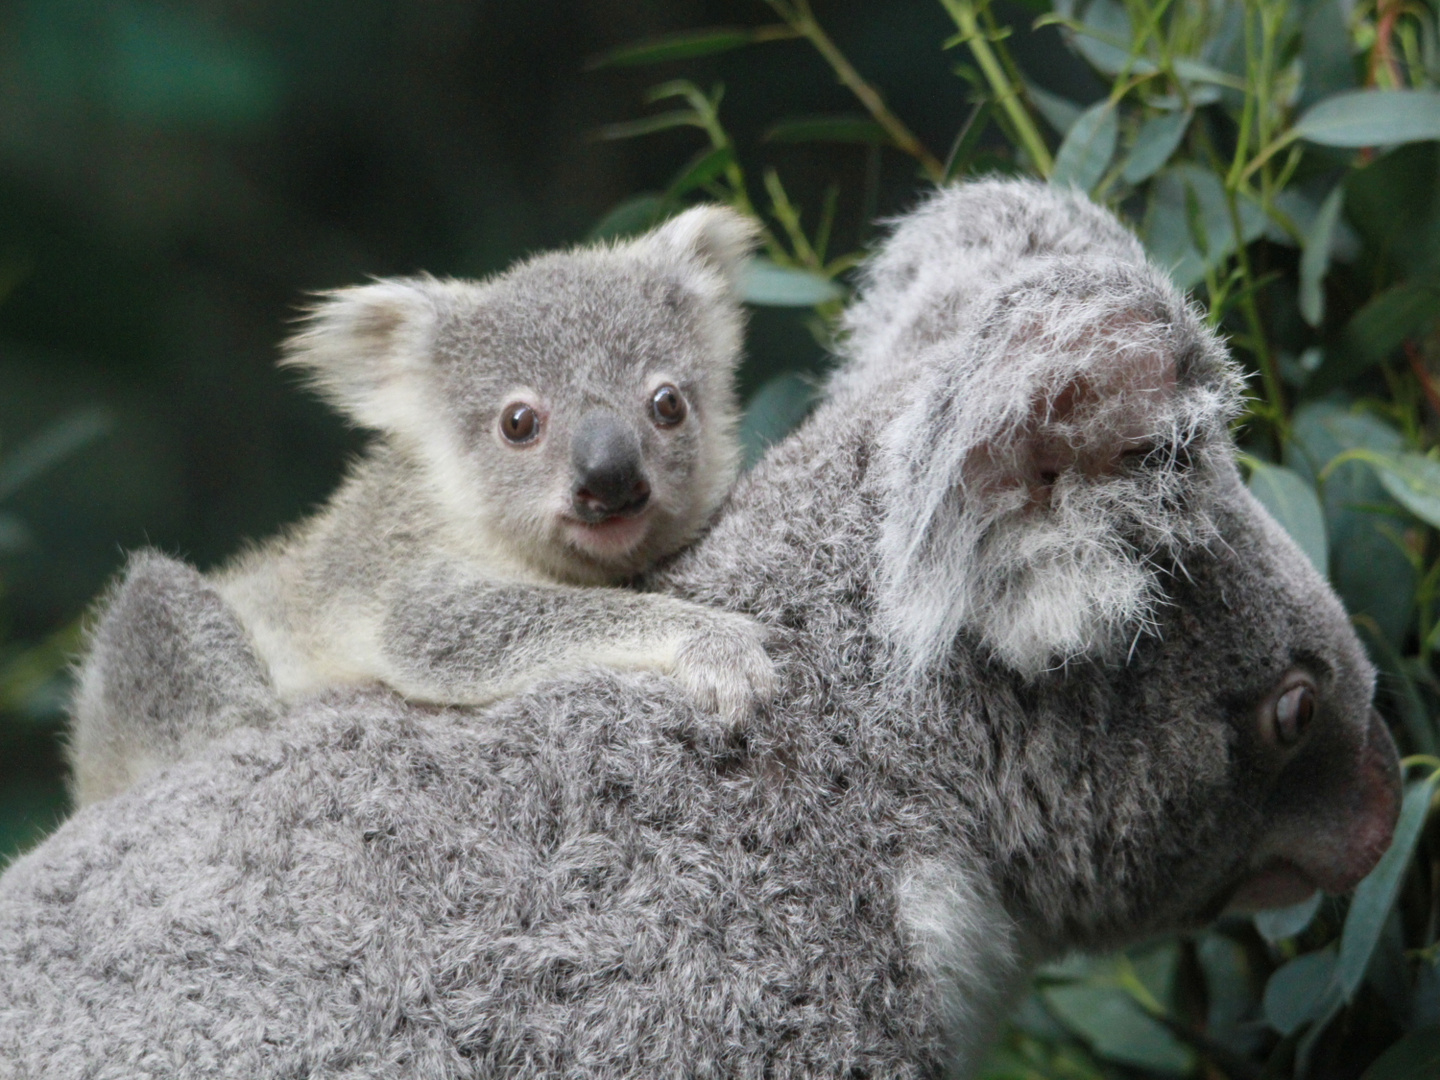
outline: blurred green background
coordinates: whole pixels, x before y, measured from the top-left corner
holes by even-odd
[[[207,567],[323,500],[360,438],[274,367],[277,347],[306,292],[390,274],[484,275],[536,250],[582,240],[611,207],[638,191],[662,188],[702,141],[694,131],[668,131],[643,140],[597,141],[596,128],[636,115],[656,68],[586,69],[588,60],[627,42],[697,25],[757,21],[763,4],[565,0],[542,4],[438,0],[7,0],[0,20],[0,454],[53,459],[0,496],[0,858],[20,848],[64,811],[57,738],[64,681],[38,675],[74,637],[60,637],[133,548],[148,543]],[[940,142],[968,105],[936,41],[945,34],[945,13],[930,0],[836,1],[827,6],[828,27],[869,75],[896,88],[893,100],[922,135]],[[726,120],[741,145],[755,144],[778,113],[852,110],[848,95],[803,41],[684,64],[688,77],[727,84]],[[796,196],[813,204],[830,181],[869,195],[842,204],[836,228],[853,249],[868,213],[892,211],[914,196],[915,170],[899,153],[778,144],[768,149]],[[759,309],[743,383],[747,393],[778,370],[816,368],[823,354],[794,311]],[[1058,88],[1093,95],[1098,87],[1049,30],[1033,36],[1042,66],[1067,71]]]

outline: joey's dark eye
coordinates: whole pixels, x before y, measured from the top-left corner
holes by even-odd
[[[507,405],[502,411],[500,417],[500,429],[503,436],[509,443],[520,444],[530,442],[537,436],[540,426],[539,419],[533,407],[523,402],[514,402]]]
[[[651,408],[655,421],[662,426],[675,426],[685,419],[687,412],[687,404],[679,389],[670,384],[664,384],[655,391],[651,400]]]
[[[1307,683],[1291,687],[1281,695],[1274,704],[1274,730],[1277,741],[1284,746],[1294,745],[1301,737],[1313,718],[1316,707],[1315,692]]]

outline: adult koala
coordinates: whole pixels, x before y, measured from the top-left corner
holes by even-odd
[[[1395,748],[1370,706],[1372,673],[1334,595],[1240,483],[1227,430],[1240,388],[1220,345],[1116,223],[1077,197],[1026,184],[988,183],[943,190],[903,222],[878,257],[852,318],[854,354],[814,417],[742,482],[718,527],[653,581],[657,589],[751,614],[770,625],[783,691],[736,739],[718,739],[678,686],[652,674],[587,671],[480,712],[410,705],[381,691],[312,700],[269,729],[240,730],[196,757],[82,813],[0,878],[0,1061],[16,1076],[471,1077],[918,1077],[968,1073],[1025,972],[1041,958],[1204,922],[1226,908],[1351,887],[1386,846],[1398,805]]]

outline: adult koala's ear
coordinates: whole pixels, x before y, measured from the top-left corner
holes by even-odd
[[[717,205],[702,205],[688,209],[633,242],[631,247],[637,254],[681,270],[692,285],[701,286],[706,278],[720,283],[732,299],[738,299],[741,269],[760,241],[760,227],[753,219],[729,208]]]
[[[936,341],[917,356],[902,407],[881,432],[880,451],[887,501],[881,539],[881,617],[890,637],[915,673],[942,664],[961,633],[975,636],[996,660],[1029,678],[1079,657],[1120,660],[1147,624],[1162,589],[1161,577],[1180,547],[1207,541],[1214,532],[1198,493],[1207,481],[1233,468],[1226,426],[1238,409],[1241,381],[1221,346],[1165,278],[1150,267],[1105,257],[1040,258],[990,292],[961,331]]]
[[[367,285],[325,292],[308,314],[302,329],[285,343],[281,366],[303,370],[310,385],[337,409],[359,425],[389,433],[414,427],[414,417],[427,415],[424,393],[430,361],[430,347],[438,314],[436,299],[441,283],[428,278],[378,280]]]

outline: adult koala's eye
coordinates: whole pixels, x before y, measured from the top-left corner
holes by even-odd
[[[687,412],[687,404],[679,389],[670,384],[664,384],[655,391],[651,400],[651,409],[656,423],[665,426],[675,426],[685,419]]]
[[[1274,704],[1273,726],[1276,740],[1283,746],[1293,746],[1301,737],[1313,718],[1316,708],[1315,691],[1309,684],[1297,684],[1281,694]]]
[[[500,430],[506,440],[515,444],[523,444],[532,441],[538,434],[540,426],[539,418],[532,406],[522,402],[513,402],[502,410],[500,418]]]

